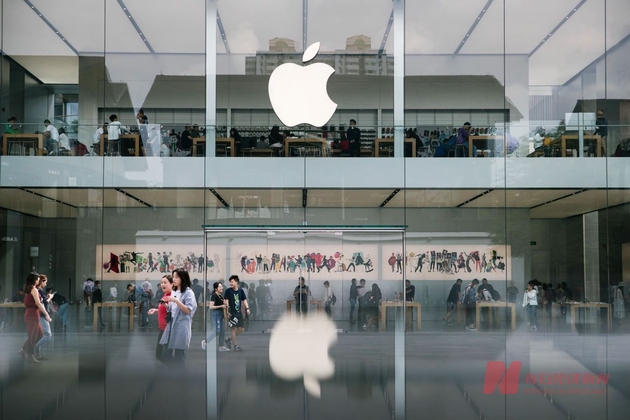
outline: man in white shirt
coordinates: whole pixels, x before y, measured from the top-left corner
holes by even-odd
[[[44,120],[44,124],[46,128],[44,133],[45,141],[44,147],[49,154],[52,154],[51,151],[54,144],[58,144],[59,140],[59,133],[57,129],[51,123],[49,119]]]
[[[108,131],[108,141],[120,140],[120,136],[123,132],[128,131],[127,127],[123,126],[118,119],[117,114],[113,114],[109,117],[110,123],[107,129]],[[121,154],[126,155],[125,149],[121,143]]]
[[[93,135],[92,143],[92,147],[96,154],[100,154],[100,149],[101,135],[106,134],[108,134],[108,124],[109,123],[105,122],[102,127],[98,128]]]

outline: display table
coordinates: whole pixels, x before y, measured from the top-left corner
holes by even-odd
[[[44,138],[43,134],[3,134],[2,155],[7,156],[11,149],[11,146],[31,146],[35,150],[34,154],[38,156],[42,156]]]
[[[112,308],[118,308],[117,321],[117,327],[120,328],[121,324],[121,318],[122,308],[128,308],[129,314],[129,321],[128,326],[130,332],[133,331],[134,319],[134,303],[124,302],[104,302],[102,303],[97,303],[93,304],[93,327],[94,331],[97,331],[98,325],[98,308],[109,308],[108,322],[112,322],[111,321]]]
[[[551,146],[555,145],[560,147],[561,157],[567,157],[567,140],[572,140],[579,141],[579,137],[576,133],[576,135],[563,135],[556,139],[551,142]],[[601,136],[597,135],[590,135],[584,134],[583,137],[584,140],[595,140],[597,144],[596,149],[596,156],[601,158],[602,142]],[[583,154],[583,150],[578,150],[578,153],[581,157]]]
[[[236,155],[235,142],[234,138],[216,138],[215,141],[216,145],[222,144],[230,148],[230,156],[235,157]],[[199,156],[198,152],[198,146],[203,145],[205,146],[206,141],[206,137],[200,137],[196,138],[193,138],[192,156]]]
[[[490,135],[484,136],[474,136],[470,135],[468,141],[468,149],[469,157],[473,157],[473,150],[474,142],[485,141],[494,143],[498,142],[502,143],[504,156],[505,156],[505,145],[504,136],[500,135],[501,136],[494,136]],[[497,149],[496,146],[492,148],[488,147],[488,149],[494,152]]]
[[[516,307],[515,303],[503,302],[482,301],[478,301],[476,305],[476,327],[478,331],[480,327],[480,311],[482,307],[493,308],[510,308],[511,312],[511,327],[512,331],[516,330]],[[493,319],[493,315],[492,310],[489,311],[490,322],[492,323]],[[499,318],[499,314],[497,311],[497,318]]]
[[[140,156],[140,134],[122,134],[118,137],[121,139],[121,156],[122,154],[122,150],[124,146],[122,140],[126,139],[133,140],[134,144],[134,156]],[[100,156],[104,156],[106,141],[107,143],[108,135],[106,134],[101,134],[100,141],[100,153],[99,151]]]
[[[317,312],[322,312],[323,310],[323,302],[320,300],[311,299],[310,301],[309,299],[309,305],[316,305],[317,307]],[[296,301],[294,300],[287,300],[286,303],[286,308],[287,314],[291,314],[291,308],[296,305]]]
[[[313,146],[321,149],[321,156],[326,156],[327,145],[327,141],[325,139],[313,138],[286,138],[284,146],[285,148],[285,157],[291,156],[290,151],[291,147],[304,147]]]
[[[407,302],[397,301],[395,302],[381,302],[380,306],[381,314],[381,318],[380,327],[383,332],[386,328],[387,316],[387,308],[394,307],[402,307],[405,302],[405,307],[413,311],[413,307],[417,309],[417,327],[418,331],[421,330],[421,304],[418,302]]]
[[[611,331],[612,329],[612,321],[611,304],[601,302],[585,303],[571,302],[567,302],[566,305],[570,307],[571,313],[571,323],[574,330],[578,320],[577,317],[577,309],[582,308],[596,308],[594,309],[605,308],[607,311],[607,322],[608,330]]]
[[[392,149],[394,146],[394,138],[376,138],[374,142],[374,157],[380,157],[380,148],[387,144],[391,144]],[[411,144],[412,150],[411,157],[417,157],[416,144],[416,138],[405,138],[404,140],[405,144]]]

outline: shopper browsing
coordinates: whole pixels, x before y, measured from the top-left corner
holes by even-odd
[[[228,303],[228,324],[230,327],[230,333],[231,337],[225,340],[226,346],[229,349],[232,345],[234,351],[240,352],[242,349],[237,343],[237,336],[241,334],[244,330],[244,321],[242,311],[244,307],[247,316],[249,316],[250,312],[249,306],[246,295],[240,286],[240,281],[238,275],[232,275],[229,279],[230,288],[226,290],[224,298]]]

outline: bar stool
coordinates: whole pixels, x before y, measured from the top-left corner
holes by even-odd
[[[107,140],[107,145],[106,156],[120,156],[121,154],[121,141],[119,140]]]
[[[466,154],[466,149],[464,144],[456,144],[455,149],[455,157],[467,157]]]

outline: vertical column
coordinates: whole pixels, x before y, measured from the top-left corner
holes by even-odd
[[[405,22],[405,0],[393,0],[394,30],[394,102],[393,106],[394,110],[394,155],[398,158],[404,158],[404,84],[405,62],[405,44],[404,40]]]
[[[206,72],[205,118],[206,134],[206,157],[215,157],[216,151],[216,54],[217,9],[217,0],[206,0],[206,42],[205,46],[206,60]]]
[[[599,264],[600,260],[599,251],[599,212],[593,212],[583,215],[583,241],[584,263],[584,298],[594,302],[600,301],[600,268]]]
[[[98,114],[99,106],[104,106],[102,99],[99,95],[99,83],[103,83],[105,71],[105,61],[104,57],[83,57],[79,56],[79,121],[78,140],[90,147],[91,145],[91,139],[98,126],[105,121],[98,121]]]

